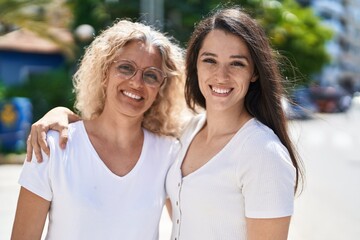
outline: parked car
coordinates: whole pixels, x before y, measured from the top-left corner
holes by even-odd
[[[320,112],[329,113],[344,112],[348,110],[351,106],[352,98],[351,94],[346,91],[342,88],[338,86],[314,86],[310,88],[311,95],[314,102],[317,106]]]

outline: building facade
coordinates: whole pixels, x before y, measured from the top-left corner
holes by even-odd
[[[327,49],[332,59],[331,63],[325,67],[318,77],[319,85],[340,85],[350,92],[356,91],[360,91],[360,0],[298,0],[302,5],[311,7],[317,15],[321,17],[325,25],[333,29],[334,33],[333,39],[327,43]]]

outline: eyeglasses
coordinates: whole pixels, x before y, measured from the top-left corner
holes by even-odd
[[[136,75],[137,71],[142,71],[142,79],[145,84],[151,87],[158,87],[162,85],[164,81],[167,77],[165,73],[161,70],[155,67],[149,67],[141,69],[142,68],[138,68],[134,61],[126,60],[116,60],[118,61],[113,61],[117,64],[116,69],[118,73],[118,75],[127,80],[130,79]]]

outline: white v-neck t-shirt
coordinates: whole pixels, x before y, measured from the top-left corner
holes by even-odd
[[[144,141],[140,158],[132,170],[126,175],[122,177],[116,175],[109,170],[100,158],[90,142],[82,121],[80,121],[69,125],[69,139],[65,151],[59,148],[58,140],[59,136],[57,132],[51,131],[47,134],[47,139],[50,149],[50,158],[43,154],[44,163],[38,164],[34,157],[31,162],[25,162],[19,181],[22,186],[30,191],[51,202],[49,214],[49,225],[46,239],[73,240],[85,239],[89,240],[98,239],[154,240],[158,239],[158,227],[166,195],[164,181],[170,165],[173,161],[173,150],[178,147],[176,141],[172,138],[158,136],[144,129]]]
[[[173,223],[172,240],[192,240],[196,239],[217,240],[246,240],[246,218],[275,218],[293,215],[295,176],[295,169],[292,164],[287,150],[270,128],[253,118],[246,123],[234,136],[221,151],[203,166],[187,176],[182,177],[181,168],[182,163],[191,141],[203,126],[206,120],[206,114],[198,115],[190,122],[181,139],[181,149],[174,163],[170,169],[166,181],[166,189],[172,203]]]

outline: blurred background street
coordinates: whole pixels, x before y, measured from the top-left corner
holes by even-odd
[[[295,212],[290,229],[289,240],[355,240],[359,239],[360,233],[360,192],[359,188],[360,184],[360,105],[357,105],[344,114],[320,114],[314,119],[306,121],[295,121],[292,123],[293,133],[293,139],[297,142],[298,148],[305,165],[306,171],[306,184],[303,193],[295,200]]]
[[[295,200],[295,213],[293,217],[289,236],[289,240],[358,240],[360,235],[360,189],[360,105],[354,104],[348,112],[335,114],[319,114],[309,120],[295,120],[290,123],[293,140],[297,146],[305,164],[306,170],[306,185],[302,194]],[[22,166],[16,163],[11,165],[0,165],[0,239],[9,239],[16,206],[17,197],[19,186],[16,182]],[[171,229],[171,223],[166,211],[164,211],[160,229],[160,240],[169,240]]]
[[[286,80],[287,93],[283,97],[283,106],[290,125],[292,137],[305,164],[306,182],[303,193],[296,198],[294,215],[292,219],[289,236],[289,240],[358,240],[360,235],[360,126],[360,0],[197,0],[174,1],[168,0],[136,0],[132,1],[118,0],[0,0],[0,240],[9,239],[15,211],[19,187],[17,181],[24,157],[25,143],[31,124],[55,106],[73,107],[72,76],[85,49],[100,32],[120,17],[146,22],[173,37],[185,48],[195,23],[220,4],[235,3],[246,9],[263,27],[275,50],[286,58],[281,64],[281,70]],[[171,223],[165,210],[160,227],[160,240],[170,239]]]

